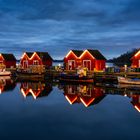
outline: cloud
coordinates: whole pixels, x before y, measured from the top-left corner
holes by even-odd
[[[85,0],[60,0],[62,1],[54,0],[0,0],[0,51],[10,51],[17,54],[17,56],[20,56],[21,52],[26,50],[33,51],[31,50],[49,51],[54,57],[61,58],[66,54],[69,49],[85,49],[87,48],[98,49],[104,54],[108,57],[112,57],[128,50],[129,49],[139,47],[140,29],[139,25],[140,23],[139,17],[140,9],[140,4],[139,0]]]

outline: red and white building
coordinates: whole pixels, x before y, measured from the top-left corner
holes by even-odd
[[[92,86],[89,87],[88,85],[66,85],[64,88],[64,95],[67,100],[71,105],[76,103],[80,103],[84,104],[85,107],[89,107],[91,105],[96,104],[102,100],[105,96],[104,95],[104,90],[98,87],[95,88],[94,86],[90,87]]]
[[[96,70],[94,71],[103,71],[105,69],[106,59],[98,50],[83,50],[85,51],[81,50],[70,50],[68,54],[65,56],[64,61],[64,65],[66,70],[74,70],[78,68],[79,66],[86,67],[88,67],[86,68],[90,71]]]
[[[132,62],[131,65],[132,68],[140,68],[140,50],[135,54],[134,55],[131,59]]]
[[[5,68],[16,68],[16,59],[14,55],[13,54],[9,54],[1,53],[0,56],[0,65],[5,66]]]
[[[22,56],[20,62],[21,67],[25,69],[29,67],[29,66],[36,65],[43,65],[48,68],[52,66],[53,59],[52,58],[48,53],[49,52],[25,52]]]
[[[37,99],[39,97],[48,96],[49,94],[52,90],[52,88],[51,84],[49,84],[45,85],[44,83],[40,83],[28,82],[25,82],[21,83],[21,85],[20,90],[22,94],[24,97],[25,98],[30,95],[32,95],[34,99]]]

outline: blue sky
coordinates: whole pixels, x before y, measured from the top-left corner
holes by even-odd
[[[51,54],[54,59],[62,59],[67,52],[71,49],[97,49],[101,51],[107,58],[112,58],[117,56],[133,48],[139,48],[140,44],[140,0],[0,0],[0,52],[5,52],[14,53],[17,58],[20,58],[21,54],[25,51],[47,51]]]

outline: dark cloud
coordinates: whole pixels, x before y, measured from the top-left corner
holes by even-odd
[[[62,58],[66,54],[69,49],[75,49],[73,48],[83,49],[90,48],[94,49],[98,49],[109,58],[119,54],[128,50],[128,49],[135,48],[139,47],[140,41],[139,42],[140,34],[140,26],[139,28],[140,20],[139,16],[140,10],[140,0],[59,0],[0,0],[0,51],[6,52],[9,51],[17,54],[18,58],[22,51],[33,51],[31,50],[49,51],[54,57],[58,58]]]

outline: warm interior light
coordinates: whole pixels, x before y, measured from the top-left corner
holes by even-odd
[[[36,94],[31,88],[29,91],[32,95],[34,99],[36,99],[40,93],[42,91],[38,91]]]
[[[140,110],[136,105],[134,106],[137,111],[140,112]]]
[[[67,53],[66,58],[72,53],[73,53],[73,55],[77,58],[78,58],[73,52],[71,49],[68,54]]]
[[[140,53],[140,51],[139,51],[133,56],[137,57]]]
[[[21,88],[21,92],[26,99],[27,93],[23,90],[25,89]]]
[[[81,102],[86,106],[84,107],[88,107],[95,99],[96,98],[93,98],[87,103],[80,97]]]
[[[32,56],[30,56],[32,57],[28,59],[32,60],[33,59],[35,55],[40,59],[40,58],[36,52],[34,52]]]
[[[72,100],[71,101],[67,95],[65,95],[65,97],[70,104],[72,105],[77,99],[77,97],[76,97]]]
[[[88,50],[84,50],[84,51],[79,58],[81,59],[85,54],[86,53],[87,53],[94,59],[95,59]]]

